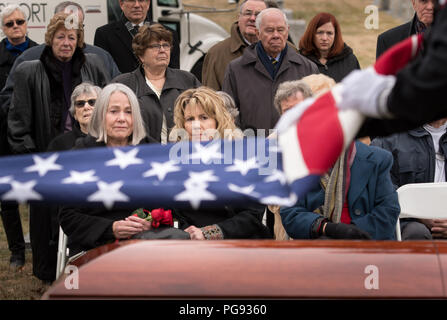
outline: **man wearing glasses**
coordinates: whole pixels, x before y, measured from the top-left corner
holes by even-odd
[[[95,33],[94,44],[104,49],[110,53],[118,66],[121,73],[126,73],[134,71],[139,65],[139,60],[135,55],[132,48],[132,40],[140,28],[145,24],[151,25],[153,22],[149,21],[148,12],[150,5],[150,0],[114,0],[119,2],[120,7],[122,11],[122,16],[120,20],[107,24],[98,28]],[[180,55],[178,36],[173,30],[169,30],[173,33],[174,42],[169,67],[179,69],[180,65],[179,57]]]
[[[241,3],[238,19],[231,27],[231,33],[230,37],[214,45],[208,52],[205,58],[202,71],[202,81],[203,85],[210,87],[216,90],[221,90],[227,65],[233,60],[241,56],[244,49],[252,43],[257,42],[255,21],[258,14],[267,7],[263,0],[246,0]]]
[[[0,21],[2,30],[6,37],[0,42],[0,89],[4,86],[8,75],[17,57],[24,51],[29,48],[38,45],[26,36],[27,28],[26,16],[23,10],[16,4],[5,6],[0,15]],[[1,216],[8,242],[8,247],[11,252],[10,265],[13,268],[21,268],[25,262],[25,245],[19,212],[17,204],[1,202]],[[9,148],[6,136],[6,117],[0,113],[0,155],[7,154]]]

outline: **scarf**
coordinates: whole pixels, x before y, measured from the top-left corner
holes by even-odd
[[[5,46],[8,51],[14,56],[17,56],[24,52],[28,47],[29,45],[29,38],[26,37],[26,41],[20,44],[15,46],[9,42],[9,41],[6,37],[5,42],[6,42]]]
[[[314,212],[335,223],[339,223],[341,218],[344,202],[348,191],[346,187],[348,184],[348,177],[350,177],[350,169],[354,160],[356,152],[355,143],[352,142],[348,149],[343,151],[330,171],[322,176],[320,180],[320,183],[325,193],[325,197],[323,205],[314,210]]]
[[[280,54],[280,56],[279,60],[276,64],[272,64],[272,59],[268,56],[263,47],[261,41],[258,41],[256,45],[256,51],[259,58],[262,63],[270,75],[272,79],[275,79],[277,73],[282,62],[283,58],[287,52],[287,44],[286,46]]]

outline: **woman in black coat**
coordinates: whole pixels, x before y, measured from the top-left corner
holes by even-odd
[[[328,13],[319,13],[310,21],[306,30],[299,43],[300,53],[315,63],[318,67],[320,72],[332,78],[338,83],[348,74],[353,70],[360,69],[359,63],[351,48],[343,41],[339,24],[335,17]]]
[[[172,33],[165,28],[160,24],[154,24],[149,26],[145,25],[139,29],[138,33],[133,40],[133,48],[135,55],[141,60],[141,66],[132,72],[123,74],[116,77],[112,82],[117,82],[125,84],[135,92],[139,100],[143,117],[148,135],[163,144],[167,143],[168,131],[174,125],[173,121],[174,103],[176,98],[184,91],[190,88],[195,88],[201,85],[197,78],[189,72],[168,67],[170,61],[172,45]]]

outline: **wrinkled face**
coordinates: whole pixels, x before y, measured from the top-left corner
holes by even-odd
[[[239,29],[241,33],[245,38],[249,38],[255,36],[256,36],[256,28],[255,23],[257,15],[267,7],[263,1],[248,1],[242,6],[240,14],[239,12],[238,23]]]
[[[212,139],[214,132],[215,131],[211,129],[216,129],[217,125],[216,120],[207,115],[204,111],[202,107],[196,105],[192,107],[189,103],[185,108],[184,114],[185,122],[184,126],[189,136],[190,140],[195,141],[208,141]]]
[[[427,26],[431,25],[433,21],[434,10],[435,6],[435,1],[437,0],[412,0],[413,7],[417,15],[418,19],[422,22]]]
[[[92,92],[93,93],[83,94],[77,96],[74,103],[75,107],[75,112],[74,117],[79,123],[81,127],[85,129],[88,125],[90,121],[95,103],[97,98],[96,93]]]
[[[304,100],[304,99],[303,95],[301,91],[298,91],[295,95],[289,96],[287,99],[280,101],[281,109],[282,114]]]
[[[26,34],[27,30],[27,23],[25,18],[21,11],[16,10],[11,14],[4,18],[3,22],[2,29],[5,35],[12,44],[19,44],[25,41]]]
[[[54,55],[58,60],[63,61],[70,61],[73,55],[77,45],[77,34],[75,29],[66,30],[65,27],[60,27],[55,33],[52,42],[52,50]]]
[[[138,24],[145,20],[150,4],[150,0],[119,0],[120,6],[123,13],[128,20],[133,23]]]
[[[110,97],[109,104],[107,108],[105,120],[105,124],[107,137],[107,144],[120,144],[124,143],[126,144],[133,131],[133,119],[131,106],[129,101],[127,97],[124,93],[118,91],[113,93]]]
[[[261,22],[260,26],[260,30],[257,30],[258,37],[262,44],[267,54],[271,57],[275,57],[285,48],[287,41],[289,28],[288,27],[281,12],[274,11],[264,16]]]
[[[144,67],[146,67],[150,69],[158,67],[162,67],[167,68],[169,64],[170,60],[171,48],[169,42],[162,40],[159,42],[151,42],[148,46],[143,55],[140,59]]]
[[[320,52],[321,53],[328,53],[332,47],[334,43],[335,35],[335,29],[332,23],[328,21],[328,23],[321,25],[319,28],[318,27],[314,36],[314,43],[317,48]]]

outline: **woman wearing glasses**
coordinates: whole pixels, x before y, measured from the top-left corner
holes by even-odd
[[[35,60],[22,62],[14,72],[14,85],[10,108],[8,114],[8,141],[13,152],[17,154],[41,152],[46,151],[51,140],[61,134],[72,130],[75,125],[75,121],[69,111],[71,94],[76,86],[81,83],[87,81],[102,87],[110,80],[109,76],[105,69],[102,61],[98,56],[84,53],[82,49],[84,45],[84,32],[82,24],[72,26],[69,14],[65,13],[56,13],[50,21],[45,34],[45,47],[39,59]],[[52,242],[51,220],[52,216],[45,206],[30,204],[30,236],[33,260],[33,274],[45,282],[51,282],[55,277],[57,250],[57,243]]]
[[[142,116],[146,126],[146,130],[149,136],[162,143],[167,143],[168,137],[168,129],[174,127],[173,117],[174,107],[174,103],[177,97],[184,91],[191,88],[195,88],[201,85],[197,78],[189,72],[168,67],[170,60],[173,40],[172,33],[165,28],[160,24],[142,26],[133,40],[132,45],[135,54],[139,59],[142,65],[132,72],[120,75],[111,81],[122,83],[131,88],[137,95],[141,108]]]
[[[71,98],[71,105],[69,111],[75,122],[73,123],[72,130],[56,137],[56,138],[51,141],[48,147],[48,151],[57,151],[68,150],[74,147],[76,140],[81,137],[85,137],[88,132],[88,128],[95,104],[97,98],[101,91],[101,88],[85,82],[77,86],[73,91]]]

